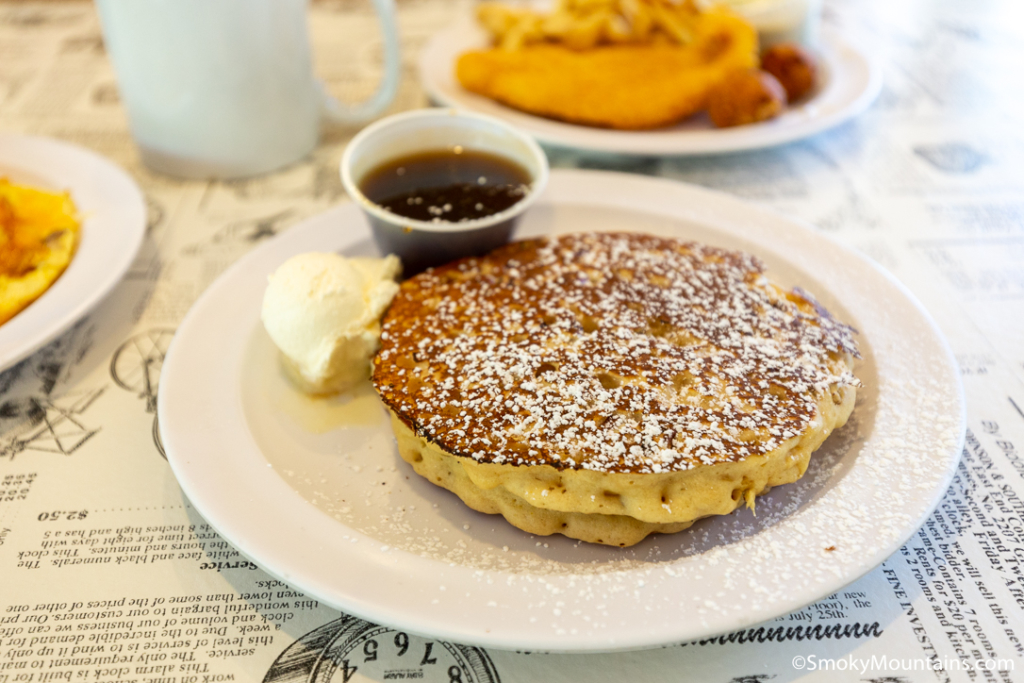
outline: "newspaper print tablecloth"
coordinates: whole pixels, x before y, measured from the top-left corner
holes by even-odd
[[[184,182],[152,174],[138,163],[92,4],[82,2],[0,3],[0,128],[70,140],[112,158],[131,172],[146,193],[149,215],[147,244],[125,280],[99,308],[42,351],[0,375],[0,681],[343,681],[400,679],[498,681],[764,681],[817,680],[926,681],[1022,680],[1024,676],[1024,246],[1024,148],[1016,109],[1024,54],[1021,14],[1013,3],[846,2],[826,4],[825,20],[868,45],[885,66],[883,96],[868,113],[832,132],[777,149],[718,157],[665,159],[602,158],[551,149],[555,167],[605,168],[672,178],[716,188],[793,215],[869,255],[910,288],[934,316],[958,356],[968,402],[968,434],[958,475],[934,514],[901,550],[860,581],[813,605],[758,628],[658,650],[604,655],[528,654],[448,644],[379,628],[331,609],[252,568],[189,507],[159,451],[153,417],[161,360],[177,323],[207,285],[251,247],[344,199],[336,164],[354,129],[330,129],[309,159],[271,176],[236,182]],[[379,42],[368,4],[346,0],[314,4],[311,24],[319,73],[339,96],[357,97],[369,91],[379,70]],[[407,0],[399,4],[406,73],[393,112],[426,105],[414,68],[418,49],[433,32],[470,6],[465,1]]]

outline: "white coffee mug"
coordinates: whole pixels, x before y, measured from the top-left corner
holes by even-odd
[[[345,106],[327,95],[313,73],[306,13],[307,0],[97,0],[107,50],[113,60],[121,94],[143,162],[154,170],[186,178],[226,178],[250,176],[280,168],[305,156],[317,143],[322,118],[344,123],[359,123],[382,113],[394,97],[399,81],[400,59],[394,0],[372,0],[383,34],[385,73],[372,98],[355,106]]]

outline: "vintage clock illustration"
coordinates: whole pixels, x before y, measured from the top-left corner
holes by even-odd
[[[415,680],[427,683],[500,683],[500,678],[486,652],[482,649],[415,636],[396,629],[380,626],[346,615],[308,633],[283,651],[267,672],[263,683],[360,683],[390,680]]]

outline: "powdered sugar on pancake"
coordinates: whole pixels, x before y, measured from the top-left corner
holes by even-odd
[[[468,259],[426,272],[406,282],[383,322],[382,347],[375,361],[374,381],[385,402],[421,435],[450,452],[485,462],[636,473],[675,471],[763,454],[815,427],[818,401],[830,391],[858,383],[849,370],[849,360],[856,352],[852,329],[834,319],[803,290],[786,291],[769,281],[758,258],[740,252],[639,234],[584,233],[511,244],[485,257]]]

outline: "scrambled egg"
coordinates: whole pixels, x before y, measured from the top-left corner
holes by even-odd
[[[53,193],[10,183],[7,179],[0,178],[0,325],[6,322],[43,294],[62,274],[72,259],[78,242],[80,224],[74,204],[67,193]]]

